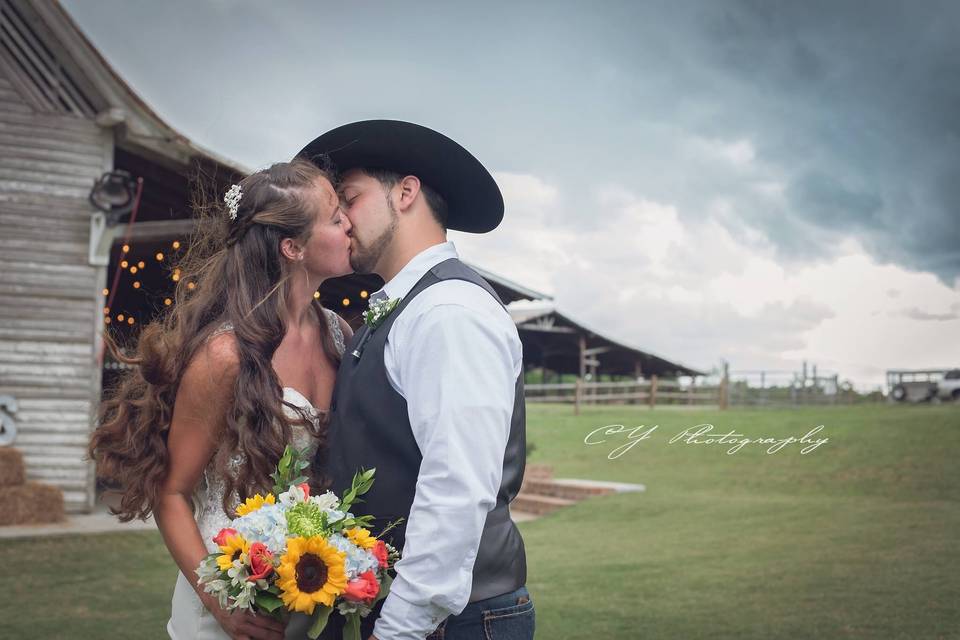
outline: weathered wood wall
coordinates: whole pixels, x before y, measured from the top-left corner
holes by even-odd
[[[0,64],[0,395],[13,395],[18,402],[16,447],[24,454],[29,479],[51,483],[64,491],[68,512],[86,511],[93,505],[94,491],[91,464],[84,460],[85,446],[91,428],[94,405],[100,390],[100,370],[97,359],[105,269],[88,265],[88,242],[91,208],[86,199],[94,180],[112,163],[112,135],[98,127],[92,119],[57,110],[42,110],[25,92],[11,65]]]

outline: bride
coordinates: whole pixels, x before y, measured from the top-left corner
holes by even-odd
[[[272,488],[270,477],[287,443],[307,450],[307,461],[323,442],[328,406],[340,357],[352,332],[339,315],[321,307],[313,295],[324,279],[349,274],[349,224],[327,175],[308,161],[296,160],[256,172],[232,187],[221,206],[202,208],[198,233],[182,266],[173,310],[143,331],[132,364],[137,365],[102,405],[98,429],[92,435],[88,449],[100,476],[120,485],[123,495],[116,513],[122,521],[153,516],[179,571],[167,630],[172,639],[242,638],[269,639],[302,635],[296,624],[284,626],[270,617],[221,610],[215,598],[198,589],[195,569],[206,554],[218,551],[213,539],[244,499]]]

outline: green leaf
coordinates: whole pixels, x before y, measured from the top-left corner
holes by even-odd
[[[281,599],[275,595],[266,591],[257,592],[255,599],[255,604],[261,609],[267,612],[271,613],[284,604]]]
[[[331,612],[332,612],[332,607],[324,605],[317,605],[312,616],[313,622],[307,633],[308,637],[312,640],[316,640],[326,626]]]
[[[360,617],[358,613],[352,613],[345,616],[346,621],[343,630],[343,640],[361,640],[360,631]]]
[[[379,591],[374,601],[377,602],[387,597],[389,593],[392,584],[393,578],[389,573],[386,573],[384,578],[381,582]]]

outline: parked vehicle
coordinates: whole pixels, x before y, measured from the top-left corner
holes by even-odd
[[[887,370],[887,386],[890,391],[890,398],[897,402],[927,402],[938,398],[938,384],[946,373],[953,373],[940,369],[934,370]]]
[[[941,380],[937,381],[936,386],[936,394],[942,401],[951,401],[960,402],[960,369],[954,369],[946,372]]]

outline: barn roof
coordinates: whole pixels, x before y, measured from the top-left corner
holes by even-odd
[[[598,363],[598,373],[635,376],[638,370],[645,378],[655,374],[661,377],[698,376],[707,375],[701,371],[659,356],[649,351],[632,346],[597,331],[553,306],[512,305],[508,308],[524,343],[524,358],[526,363],[547,368],[562,373],[578,374],[580,370],[580,353],[581,337],[589,359],[595,359]]]

